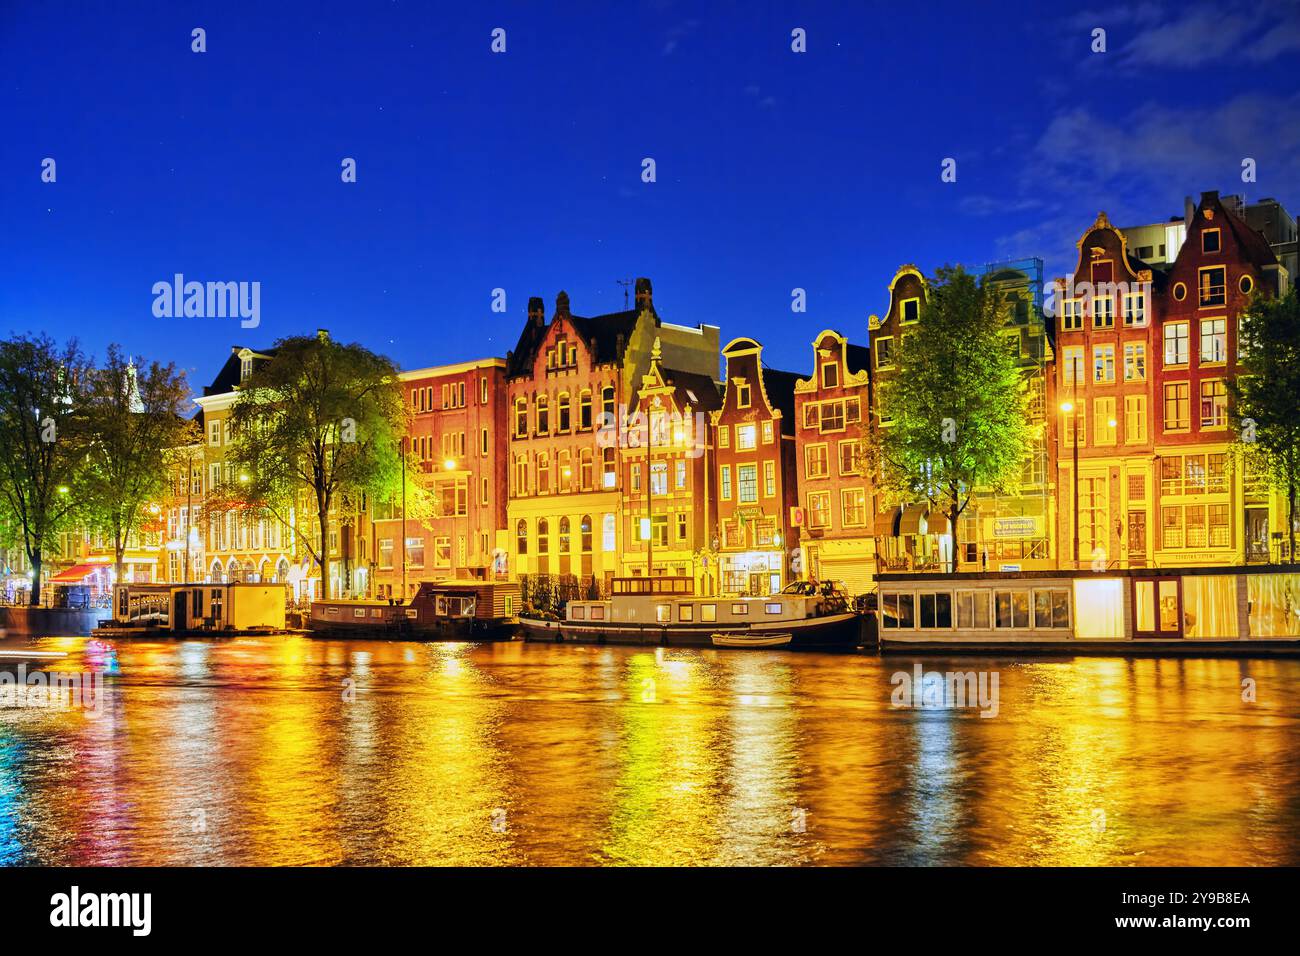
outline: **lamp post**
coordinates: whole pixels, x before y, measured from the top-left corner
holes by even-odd
[[[1067,401],[1060,405],[1062,413],[1071,417],[1070,423],[1072,435],[1073,487],[1073,530],[1074,560],[1075,568],[1078,569],[1080,561],[1079,498],[1078,421],[1073,417],[1074,407],[1073,402]]]

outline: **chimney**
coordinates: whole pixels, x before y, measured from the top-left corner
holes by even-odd
[[[653,294],[651,280],[645,277],[638,277],[635,283],[635,298],[636,308],[638,312],[648,309],[652,312],[654,311],[653,302]]]
[[[1184,215],[1183,220],[1185,225],[1190,226],[1194,219],[1196,206],[1190,196],[1185,196],[1184,203]]]
[[[566,292],[562,290],[558,294],[556,300],[556,311],[558,315],[569,315],[570,311],[569,298]]]
[[[529,323],[541,326],[545,326],[544,303],[542,297],[530,297],[528,304],[528,317]]]

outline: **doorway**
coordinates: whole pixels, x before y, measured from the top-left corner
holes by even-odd
[[[1183,600],[1181,578],[1174,576],[1152,576],[1133,578],[1133,601],[1134,637],[1140,639],[1181,639],[1184,633]]]

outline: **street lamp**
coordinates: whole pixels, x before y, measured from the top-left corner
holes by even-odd
[[[1080,556],[1079,508],[1078,420],[1074,419],[1071,423],[1072,439],[1073,479],[1073,528],[1074,558],[1075,568],[1079,568]],[[1060,409],[1066,416],[1073,416],[1074,406],[1072,402],[1066,401],[1061,404]]]

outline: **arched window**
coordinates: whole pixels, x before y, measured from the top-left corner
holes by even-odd
[[[550,489],[550,472],[549,455],[546,453],[539,453],[537,463],[537,474],[536,489],[539,494],[549,493]]]
[[[545,555],[549,553],[549,523],[547,518],[540,518],[538,522],[537,541],[538,539],[538,555]]]
[[[544,435],[549,433],[549,415],[548,398],[544,395],[539,395],[536,400],[536,433],[540,435]]]
[[[602,488],[611,489],[616,487],[617,482],[615,449],[611,446],[602,449]]]
[[[521,396],[516,399],[515,404],[515,437],[522,438],[527,436],[528,421],[527,408],[527,399]]]
[[[605,386],[602,390],[602,412],[605,417],[605,424],[610,427],[616,426],[615,412],[615,390],[613,386]]]
[[[558,397],[557,408],[557,429],[559,432],[566,433],[570,430],[570,398],[567,393],[563,393]]]
[[[515,492],[516,496],[523,496],[528,494],[528,460],[526,454],[518,454],[515,458]]]
[[[570,553],[571,530],[570,519],[566,516],[562,516],[559,521],[559,552],[561,555]]]
[[[584,491],[588,491],[592,489],[593,470],[593,454],[591,448],[583,448],[580,453],[580,488]]]
[[[572,478],[571,453],[567,450],[562,450],[557,453],[556,490],[561,493],[572,491]]]
[[[578,426],[580,430],[589,430],[592,426],[592,400],[590,390],[584,390],[580,393],[579,400],[579,421]]]
[[[520,555],[526,555],[528,552],[528,531],[526,519],[518,519],[516,530],[516,553]]]
[[[590,515],[583,515],[581,518],[580,531],[581,537],[580,544],[582,553],[589,554],[592,552],[592,543],[593,539],[592,520]]]

